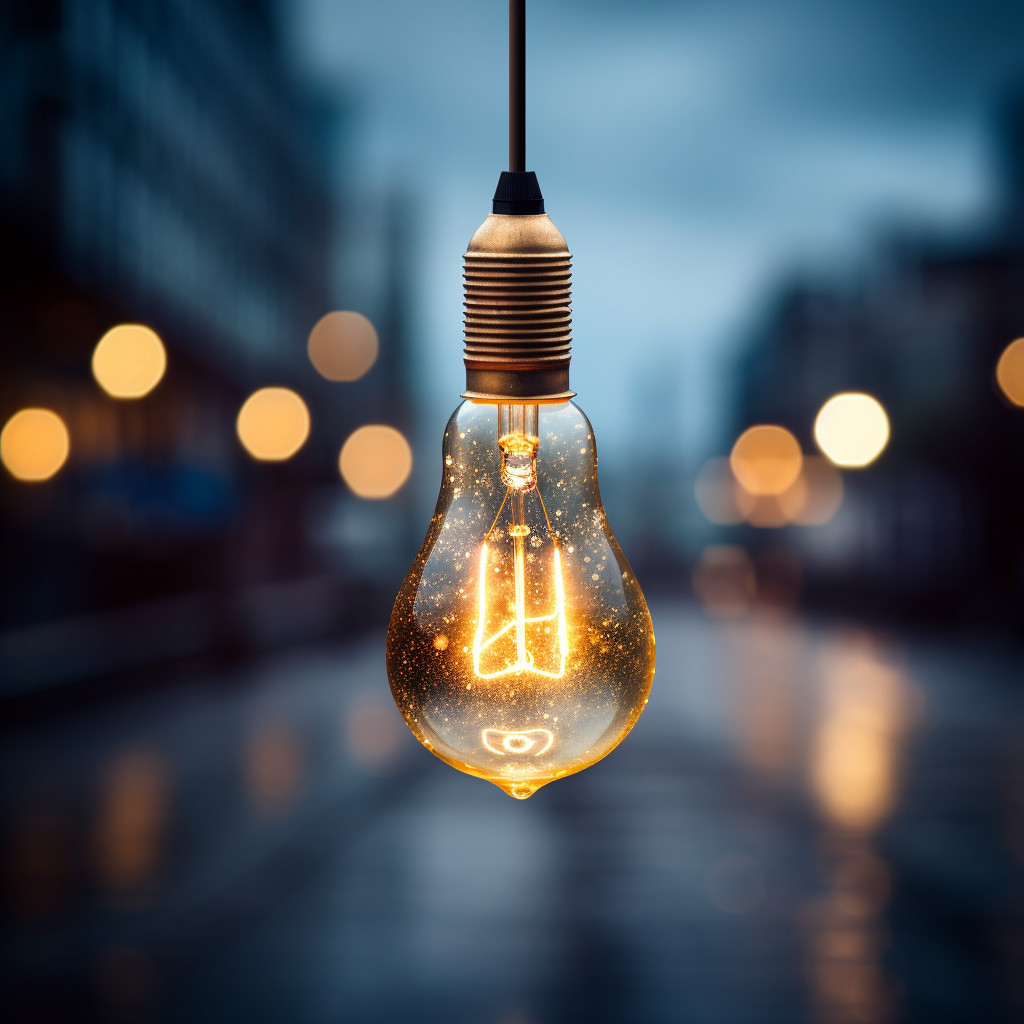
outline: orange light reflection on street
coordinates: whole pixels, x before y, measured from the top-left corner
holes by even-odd
[[[824,811],[837,825],[856,830],[873,829],[885,819],[895,803],[898,778],[898,764],[902,737],[916,709],[917,692],[900,670],[882,660],[871,648],[868,638],[855,638],[825,650],[822,665],[825,698],[824,716],[819,726],[811,764],[812,786]]]
[[[7,422],[0,433],[0,458],[6,468],[15,478],[24,482],[42,482],[54,476],[66,462],[70,449],[70,440],[67,428],[60,416],[51,410],[39,408],[27,408],[15,413]]]
[[[300,739],[294,727],[285,721],[270,720],[258,726],[249,737],[244,753],[244,779],[247,792],[256,809],[267,815],[280,815],[291,805],[298,794],[305,772],[305,763]]]
[[[152,883],[162,855],[166,829],[169,792],[169,778],[165,762],[154,752],[140,748],[120,754],[107,766],[100,781],[100,806],[95,838],[98,871],[102,882],[109,888],[122,891],[137,890]]]
[[[882,915],[890,893],[890,874],[887,864],[871,851],[863,837],[848,834],[836,850],[828,853],[828,892],[814,901],[805,911],[808,980],[815,1021],[890,1021],[896,1019],[895,988],[881,958],[888,946],[889,938]]]

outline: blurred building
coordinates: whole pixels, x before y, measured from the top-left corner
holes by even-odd
[[[403,426],[409,414],[403,371],[405,270],[397,245],[386,244],[372,296],[350,294],[334,280],[349,236],[332,177],[339,147],[346,145],[344,116],[305,86],[284,51],[274,3],[225,0],[198,5],[179,0],[135,4],[112,0],[16,0],[0,9],[0,298],[3,310],[0,422],[27,405],[54,409],[69,427],[72,457],[46,485],[20,485],[4,473],[0,488],[3,571],[1,656],[10,691],[201,652],[236,653],[261,644],[339,628],[374,606],[352,586],[359,538],[318,537],[316,522],[328,493],[332,506],[349,506],[337,474],[338,449],[350,430],[367,420]],[[304,396],[314,427],[308,444],[289,462],[270,465],[249,460],[235,437],[235,418],[246,395],[263,385],[287,385]],[[92,350],[107,328],[122,322],[143,322],[157,331],[169,352],[166,376],[145,401],[112,401],[89,374]],[[319,317],[344,301],[379,322],[383,357],[358,384],[327,383],[305,357],[306,338]],[[400,497],[385,514],[393,533],[403,537],[405,508]],[[389,199],[380,214],[381,237],[395,238]]]
[[[1004,201],[996,228],[960,237],[938,237],[923,230],[899,232],[881,244],[865,271],[855,281],[796,279],[783,288],[751,339],[740,364],[735,434],[753,423],[779,423],[794,432],[805,451],[815,451],[812,429],[820,406],[837,391],[865,391],[882,401],[892,425],[891,443],[880,460],[867,470],[844,472],[845,499],[837,517],[825,526],[789,530],[786,543],[800,551],[807,585],[821,599],[880,612],[1010,622],[1024,611],[1024,418],[1001,397],[994,376],[999,355],[1010,341],[1024,333],[1024,253],[1018,229],[1024,200],[1024,105],[1017,103],[1001,126],[1005,174]],[[749,531],[754,547],[779,543],[778,530]]]

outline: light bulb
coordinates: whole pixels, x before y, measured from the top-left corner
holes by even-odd
[[[457,769],[491,782],[520,800],[547,783],[586,768],[610,752],[629,732],[646,704],[654,670],[654,634],[642,591],[613,535],[598,490],[596,441],[588,418],[569,398],[569,256],[563,239],[545,214],[534,176],[524,172],[507,186],[513,195],[536,188],[535,198],[501,200],[509,174],[503,174],[493,213],[475,235],[466,258],[466,398],[450,418],[444,437],[441,488],[433,520],[394,605],[387,641],[387,667],[394,698],[413,734],[433,753]]]
[[[444,436],[442,487],[429,531],[396,600],[388,638],[387,661],[394,697],[411,730],[428,749],[456,768],[491,781],[516,798],[526,798],[544,784],[587,767],[611,751],[632,728],[647,701],[655,662],[651,619],[640,588],[610,529],[598,488],[596,446],[589,420],[574,403],[489,405],[465,401],[452,415]]]

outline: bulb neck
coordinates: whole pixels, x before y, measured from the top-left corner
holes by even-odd
[[[534,172],[502,172],[494,199],[493,212],[475,233],[464,256],[465,306],[464,360],[467,374],[465,398],[481,402],[557,403],[575,397],[568,384],[571,343],[571,257],[563,237],[545,213],[542,196]]]

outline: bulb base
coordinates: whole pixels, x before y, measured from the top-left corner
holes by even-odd
[[[465,300],[464,360],[468,376],[463,397],[479,402],[507,402],[552,403],[568,401],[575,393],[569,388],[569,365],[571,354],[571,256],[562,235],[545,213],[492,213],[473,236],[464,258]]]

